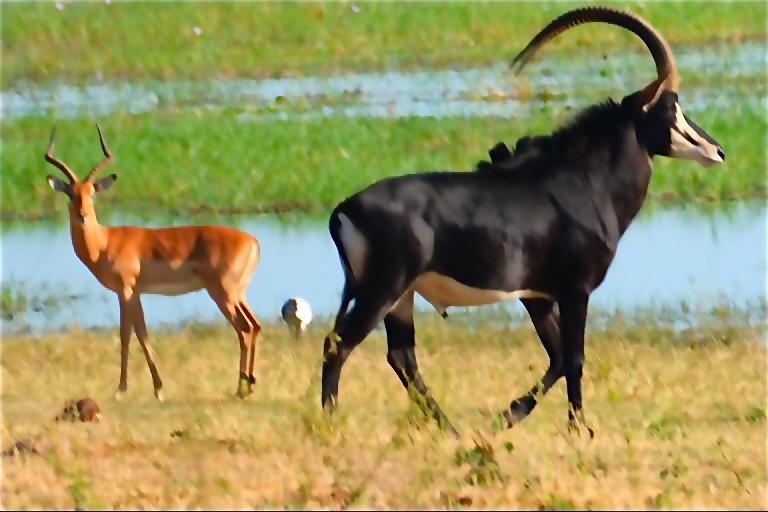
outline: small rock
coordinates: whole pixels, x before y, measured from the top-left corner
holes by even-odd
[[[10,447],[2,452],[2,457],[13,457],[17,455],[33,454],[37,454],[40,452],[38,450],[31,440],[22,440],[16,442]]]
[[[465,506],[471,506],[473,502],[472,498],[469,496],[463,495],[458,497],[458,501],[460,505]]]
[[[92,422],[100,422],[102,418],[100,408],[97,403],[92,399],[87,397],[81,399],[68,401],[60,414],[55,417],[56,421],[71,421]]]

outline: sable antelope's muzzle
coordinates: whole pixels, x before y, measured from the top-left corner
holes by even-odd
[[[719,143],[695,123],[685,116],[679,106],[676,104],[676,118],[670,134],[670,157],[694,160],[706,167],[721,163],[725,160],[725,154]]]

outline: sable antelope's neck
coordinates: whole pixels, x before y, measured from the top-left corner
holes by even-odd
[[[613,206],[617,214],[620,232],[624,232],[640,210],[645,200],[653,169],[653,163],[645,148],[639,147],[633,151],[635,164],[623,166],[615,176],[611,192]]]
[[[77,256],[84,264],[88,265],[94,263],[98,260],[100,253],[106,248],[108,239],[108,233],[107,228],[99,224],[98,220],[95,215],[91,218],[87,218],[85,223],[80,223],[71,218],[70,223],[73,247]]]

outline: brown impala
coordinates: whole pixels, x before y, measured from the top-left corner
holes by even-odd
[[[237,395],[242,398],[252,392],[255,381],[253,373],[257,337],[262,327],[246,303],[246,291],[260,256],[259,243],[253,236],[232,228],[220,226],[189,226],[151,229],[135,226],[108,227],[100,225],[95,214],[94,195],[112,186],[118,177],[114,174],[94,182],[96,174],[114,161],[97,124],[104,159],[80,181],[67,165],[54,156],[55,126],[52,132],[45,160],[63,172],[69,182],[49,175],[47,180],[52,189],[68,195],[71,236],[75,253],[101,284],[118,295],[120,314],[121,361],[120,378],[116,397],[120,398],[127,387],[127,360],[130,337],[134,329],[141,345],[152,377],[155,396],[161,400],[162,382],[149,344],[140,294],[180,295],[205,288],[222,313],[235,329],[240,343],[240,362]]]

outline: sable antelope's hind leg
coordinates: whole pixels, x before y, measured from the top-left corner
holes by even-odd
[[[344,363],[354,349],[384,318],[402,294],[404,290],[391,290],[371,288],[369,291],[360,293],[355,299],[352,309],[345,315],[339,315],[333,332],[326,336],[324,343],[324,361],[322,367],[322,381],[321,402],[324,409],[333,410],[338,402],[338,389],[341,370]]]
[[[132,301],[136,301],[132,308],[135,313],[134,322],[134,327],[152,377],[155,398],[161,401],[163,400],[162,391],[163,384],[156,366],[156,359],[149,343],[148,334],[145,322],[143,309],[139,295],[135,295]]]
[[[425,414],[430,414],[437,421],[438,425],[458,437],[458,432],[451,423],[429,391],[418,369],[415,353],[415,332],[413,320],[413,290],[403,296],[396,307],[384,318],[388,347],[387,360],[390,365],[410,396],[419,406]]]
[[[509,408],[502,413],[507,422],[508,427],[512,427],[530,414],[537,404],[537,400],[546,393],[563,374],[563,353],[560,336],[559,314],[553,301],[541,299],[523,299],[522,302],[528,311],[537,333],[549,357],[549,366],[540,381],[532,387],[528,393],[512,401]]]

